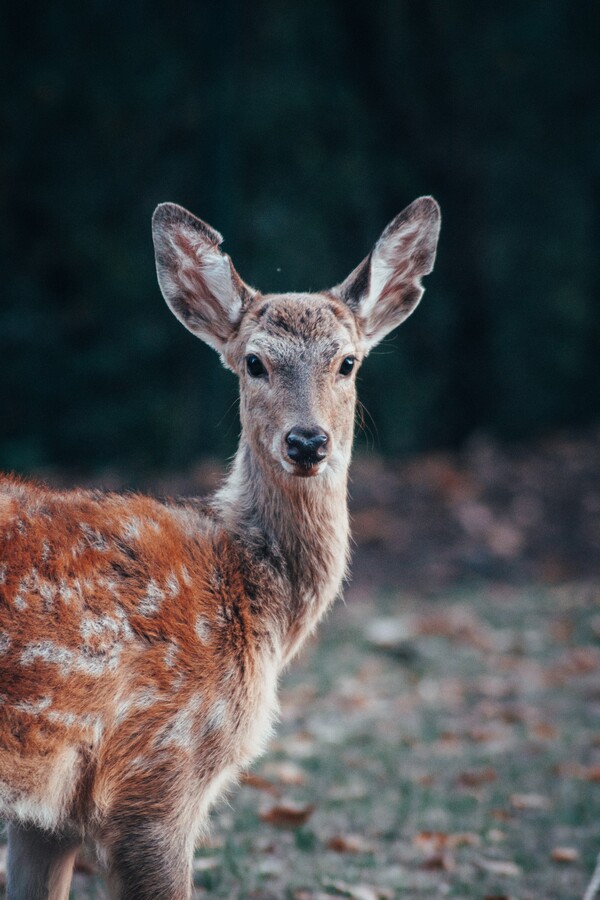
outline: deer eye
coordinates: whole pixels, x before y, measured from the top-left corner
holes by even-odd
[[[266,377],[267,372],[261,360],[255,354],[251,354],[246,357],[246,368],[251,377],[255,378]]]
[[[340,375],[344,376],[348,376],[352,371],[354,367],[356,360],[354,356],[348,356],[341,363],[339,371]]]

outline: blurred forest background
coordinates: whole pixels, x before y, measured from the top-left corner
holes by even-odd
[[[65,466],[133,472],[184,468],[203,455],[231,453],[237,438],[234,378],[222,372],[215,355],[184,331],[167,311],[155,282],[149,216],[159,201],[179,201],[225,234],[225,246],[243,277],[264,291],[316,289],[337,283],[362,259],[389,219],[420,193],[435,194],[444,218],[437,265],[418,313],[367,363],[360,394],[376,422],[375,449],[389,455],[460,446],[474,433],[519,440],[598,418],[600,241],[599,17],[596,4],[553,0],[502,3],[434,0],[415,2],[283,2],[155,3],[65,0],[60,3],[6,6],[0,37],[1,112],[0,189],[2,296],[0,311],[0,467],[29,471]]]

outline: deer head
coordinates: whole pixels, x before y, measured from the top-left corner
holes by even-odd
[[[422,295],[421,277],[432,271],[440,225],[439,207],[432,197],[422,197],[413,202],[388,225],[368,256],[339,286],[317,293],[262,294],[242,281],[228,255],[221,252],[222,235],[178,205],[166,203],[157,207],[152,221],[159,284],[168,306],[185,327],[220,353],[222,360],[240,379],[242,433],[258,464],[275,478],[311,477],[345,472],[350,458],[356,396],[355,375],[363,359],[379,341],[413,312]]]

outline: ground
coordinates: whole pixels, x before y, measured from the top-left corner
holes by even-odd
[[[354,467],[353,506],[357,542],[352,583],[326,623],[283,680],[281,720],[267,754],[215,812],[211,836],[196,856],[196,897],[314,900],[344,896],[361,900],[398,897],[525,898],[581,898],[600,848],[600,439],[596,433],[576,438],[561,436],[534,447],[501,448],[488,441],[475,443],[462,454],[430,456],[395,464],[366,458]],[[74,879],[73,898],[105,897],[102,881],[84,859]],[[194,475],[162,485],[169,490],[206,485],[215,473],[205,466]]]

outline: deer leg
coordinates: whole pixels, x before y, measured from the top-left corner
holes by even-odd
[[[193,848],[189,832],[168,820],[127,816],[119,822],[117,831],[111,829],[110,842],[107,848],[109,882],[114,895],[121,900],[189,900],[191,893],[191,875]]]
[[[11,823],[8,827],[7,890],[7,900],[68,900],[74,862],[80,841],[72,835],[55,835],[32,826],[27,826]]]

